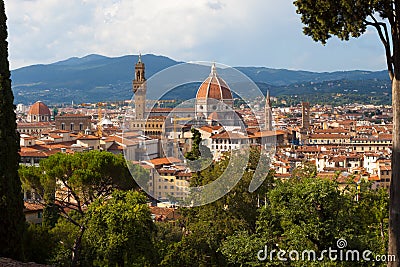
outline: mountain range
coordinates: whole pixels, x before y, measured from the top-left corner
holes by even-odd
[[[39,64],[12,70],[12,86],[16,103],[30,104],[38,100],[51,104],[69,103],[73,101],[76,103],[106,101],[113,101],[131,99],[133,95],[131,86],[134,75],[134,67],[138,59],[138,55],[129,55],[118,57],[109,57],[93,54],[79,58],[75,57],[50,64]],[[263,92],[269,89],[272,96],[314,95],[318,92],[322,94],[339,94],[354,93],[367,95],[381,91],[389,95],[391,91],[387,71],[364,71],[360,70],[328,72],[316,72],[281,69],[275,69],[264,67],[240,67],[234,67],[249,77]],[[162,70],[180,63],[183,63],[164,56],[148,54],[142,56],[141,60],[146,64],[146,73],[147,79]],[[193,83],[179,86],[163,98],[185,99],[194,98],[199,83]],[[148,98],[156,98],[159,96],[153,95]]]

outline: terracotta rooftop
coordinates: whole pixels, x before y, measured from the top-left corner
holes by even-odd
[[[232,132],[228,132],[224,131],[224,132],[211,136],[212,139],[245,139],[249,138],[249,136],[242,134]]]
[[[149,161],[150,163],[156,166],[159,165],[167,165],[176,163],[180,163],[181,161],[179,159],[172,157],[168,157],[166,158],[159,158],[153,159]]]
[[[201,99],[210,98],[220,100],[229,99],[233,99],[232,94],[230,89],[224,80],[217,75],[215,65],[213,65],[211,71],[210,75],[201,85],[198,90],[196,95],[196,99]]]
[[[37,211],[43,210],[44,206],[38,203],[34,203],[26,202],[25,200],[24,205],[24,212]]]
[[[310,137],[310,139],[350,139],[350,136],[338,134],[311,134]]]
[[[28,115],[52,116],[51,115],[51,113],[47,105],[40,101],[38,101],[32,105],[28,113]]]

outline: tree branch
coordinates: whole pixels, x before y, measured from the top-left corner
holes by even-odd
[[[66,181],[62,180],[64,186],[68,189],[70,194],[71,194],[77,203],[76,205],[78,209],[77,211],[80,211],[78,212],[83,213],[81,205],[81,202],[79,197],[74,191],[72,187],[68,185]]]
[[[393,65],[393,61],[390,42],[389,36],[386,24],[383,22],[378,22],[375,17],[371,14],[370,16],[373,20],[374,22],[369,21],[365,20],[365,24],[368,26],[373,26],[377,31],[380,39],[384,47],[386,56],[386,61],[390,80],[393,80],[394,74]]]
[[[65,207],[63,207],[60,205],[55,203],[54,205],[58,208],[62,216],[66,219],[73,224],[78,227],[82,227],[80,226],[82,225],[75,220],[70,217],[67,211],[65,211]]]

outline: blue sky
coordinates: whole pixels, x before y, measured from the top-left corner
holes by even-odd
[[[166,1],[162,0],[6,0],[6,12],[8,17],[9,41],[9,61],[12,69],[32,64],[49,63],[75,56],[79,57],[95,53],[107,56],[119,56],[128,54],[149,53],[167,56],[180,61],[213,61],[232,66],[260,66],[298,70],[323,71],[350,70],[356,69],[369,70],[381,70],[386,68],[383,48],[374,30],[370,29],[361,37],[344,43],[333,37],[325,47],[302,34],[302,25],[291,0],[197,0],[193,1],[183,0]]]

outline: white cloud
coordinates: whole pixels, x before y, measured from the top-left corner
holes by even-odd
[[[142,1],[138,0],[13,0],[6,3],[6,10],[9,20],[10,63],[13,68],[35,63],[48,63],[74,56],[82,56],[93,53],[114,56],[142,52],[166,55],[178,60],[213,60],[230,65],[260,65],[272,67],[293,68],[316,70],[323,70],[357,68],[352,65],[361,64],[358,68],[371,69],[385,68],[380,63],[371,62],[370,58],[378,59],[382,52],[375,45],[371,48],[370,42],[352,42],[347,50],[353,49],[351,53],[345,51],[346,45],[335,44],[324,47],[316,44],[309,38],[302,35],[302,26],[291,1],[261,0],[198,0],[194,1],[180,0],[171,1],[155,0]],[[317,55],[327,58],[314,60],[309,55]],[[372,34],[369,40],[376,41]],[[332,51],[336,51],[339,55],[332,55]],[[355,58],[352,62],[349,53]],[[362,54],[368,49],[369,54]],[[359,61],[363,55],[364,62]]]

